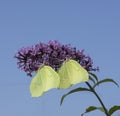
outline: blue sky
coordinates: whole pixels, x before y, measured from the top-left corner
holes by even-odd
[[[3,116],[43,116],[80,116],[81,113],[84,112],[85,108],[90,105],[95,105],[99,106],[97,99],[92,94],[83,92],[70,95],[65,100],[62,106],[59,105],[60,100],[61,96],[70,90],[54,90],[50,91],[39,98],[35,99],[31,98],[29,87],[31,79],[22,71],[17,68],[16,59],[13,58],[15,53],[19,48],[33,45],[39,42],[47,42],[50,40],[57,40],[62,43],[65,44],[71,43],[70,44],[78,49],[85,49],[85,54],[91,56],[94,62],[94,66],[99,66],[100,70],[97,74],[101,80],[102,79],[107,77],[112,78],[120,84],[120,44],[120,0],[101,0],[97,1],[93,0],[89,0],[85,1],[81,0],[40,0],[1,0],[0,3],[0,63],[0,103],[0,115]],[[109,83],[101,86],[97,88],[99,94],[105,103],[108,108],[114,105],[120,105],[120,89],[113,85],[114,84]],[[104,114],[98,111],[95,111],[85,115],[88,116],[103,116]],[[116,112],[113,116],[119,116],[120,112]],[[73,86],[71,89],[75,88],[77,86]],[[82,83],[81,86],[85,86]]]

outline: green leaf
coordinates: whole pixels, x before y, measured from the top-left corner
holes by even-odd
[[[98,82],[98,78],[94,73],[90,72],[89,71],[89,76],[90,74],[91,78],[94,78],[96,82]]]
[[[85,88],[79,87],[81,88],[77,88],[73,90],[72,90],[66,94],[63,95],[60,102],[60,105],[62,105],[64,98],[70,94],[81,91],[87,91],[91,92],[91,90],[87,88]]]
[[[96,84],[95,80],[89,75],[89,80],[90,80],[95,84]]]
[[[80,115],[82,116],[86,113],[88,113],[95,110],[99,110],[103,112],[104,112],[104,111],[103,107],[101,107],[89,106],[83,114]]]
[[[120,110],[120,106],[114,106],[110,108],[109,113],[111,115],[115,112],[119,110]]]
[[[93,88],[94,88],[100,84],[107,82],[111,82],[118,86],[119,88],[119,86],[113,79],[107,78],[102,80],[101,80],[94,85]]]

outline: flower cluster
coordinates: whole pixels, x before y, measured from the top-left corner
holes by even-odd
[[[55,40],[53,42],[52,40],[47,43],[43,43],[41,42],[35,45],[30,47],[22,48],[15,54],[15,59],[16,57],[18,61],[17,63],[19,68],[23,70],[30,76],[32,76],[32,72],[37,71],[40,66],[44,65],[48,65],[50,66],[57,71],[58,69],[65,60],[70,59],[76,60],[79,63],[88,71],[95,71],[99,69],[97,68],[93,68],[93,63],[90,57],[85,55],[84,54],[84,50],[76,50],[76,48],[71,47],[71,45],[70,44],[64,45],[60,44],[59,42]]]

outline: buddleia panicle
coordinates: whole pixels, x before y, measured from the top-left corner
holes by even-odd
[[[42,64],[47,65],[51,67],[56,71],[59,69],[63,62],[67,59],[71,59],[75,60],[84,68],[88,71],[95,71],[100,69],[98,67],[94,69],[92,59],[84,54],[84,50],[78,50],[74,47],[70,47],[72,46],[69,44],[62,44],[55,40],[51,40],[47,43],[45,43],[41,42],[32,46],[28,47],[24,47],[18,50],[14,57],[17,59],[17,63],[18,67],[19,68],[23,70],[28,74],[26,75],[32,76],[32,73],[37,71]]]

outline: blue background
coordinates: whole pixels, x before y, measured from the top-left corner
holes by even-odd
[[[14,55],[19,48],[33,45],[39,42],[47,42],[50,40],[57,40],[63,44],[70,44],[78,49],[85,49],[85,54],[91,56],[94,62],[94,66],[99,66],[100,70],[97,74],[100,79],[108,78],[112,78],[120,84],[120,1],[118,0],[81,0],[0,0],[0,116],[65,116],[78,116],[90,105],[94,105],[99,106],[99,102],[97,100],[94,95],[86,92],[77,93],[67,96],[62,106],[59,105],[60,99],[62,95],[74,88],[80,86],[80,85],[73,86],[73,87],[67,90],[52,90],[48,92],[39,98],[33,99],[30,94],[29,89],[31,78],[27,77],[26,73],[18,69],[17,68],[16,59],[14,59]],[[108,108],[109,108],[113,105],[120,105],[120,88],[118,88],[109,82],[108,84],[104,84],[98,87],[97,90],[99,94]],[[104,116],[104,114],[99,111],[89,113],[85,116]],[[120,112],[118,111],[112,116],[120,116]],[[82,83],[81,86],[85,86]]]

